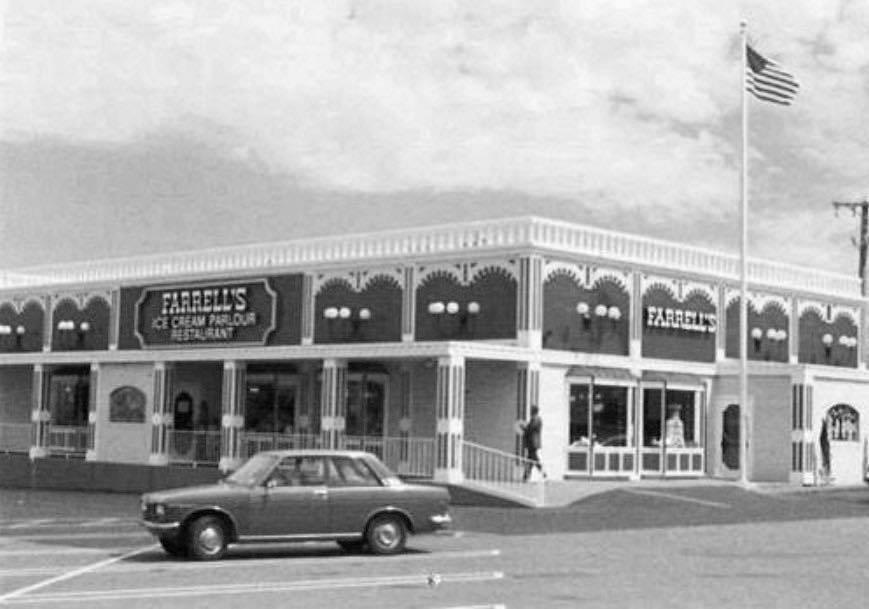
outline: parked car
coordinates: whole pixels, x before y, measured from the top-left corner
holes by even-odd
[[[369,551],[379,554],[393,554],[403,551],[409,533],[429,533],[451,525],[448,491],[441,487],[405,483],[372,454],[354,451],[289,450],[261,452],[253,456],[232,474],[215,484],[181,488],[144,494],[141,499],[142,525],[155,535],[168,554],[204,560],[214,560],[223,557],[229,545],[251,542],[333,540],[347,551]]]

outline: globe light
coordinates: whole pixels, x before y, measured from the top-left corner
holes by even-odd
[[[822,337],[822,342],[824,345],[829,347],[833,342],[834,341],[833,336],[829,333],[825,333]]]
[[[621,313],[620,309],[616,306],[611,306],[608,310],[608,315],[611,320],[616,321],[621,318]]]
[[[762,338],[763,334],[762,330],[760,328],[756,327],[751,330],[751,337],[756,340],[760,340]]]
[[[337,307],[329,307],[324,310],[323,314],[326,319],[333,319],[337,318],[339,313]]]
[[[370,309],[366,308],[363,308],[359,310],[359,319],[364,320],[368,320],[370,319],[372,315]]]
[[[350,318],[351,314],[350,308],[346,307],[341,307],[339,310],[339,317],[342,319],[346,319]]]
[[[477,301],[473,301],[468,303],[467,308],[467,313],[475,315],[480,312],[480,305]]]
[[[450,314],[454,314],[458,313],[459,309],[459,306],[457,302],[453,301],[452,301],[448,303],[447,302],[446,309],[447,313]]]
[[[595,311],[596,316],[600,317],[604,317],[608,314],[608,309],[605,305],[601,304],[596,306]]]
[[[578,314],[583,316],[587,316],[589,312],[589,307],[588,303],[584,302],[579,302],[576,307],[576,310]]]
[[[445,306],[443,302],[438,301],[429,303],[428,308],[429,313],[437,315],[442,314],[445,310]]]

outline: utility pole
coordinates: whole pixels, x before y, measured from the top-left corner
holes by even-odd
[[[867,245],[869,245],[869,200],[865,200],[858,202],[839,202],[835,201],[832,203],[837,215],[840,208],[846,208],[851,210],[852,215],[856,216],[859,209],[860,217],[860,237],[858,245],[859,251],[859,258],[858,275],[861,280],[861,294],[866,297],[867,289],[866,274],[867,252]]]

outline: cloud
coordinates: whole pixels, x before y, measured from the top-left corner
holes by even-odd
[[[635,211],[655,226],[665,217],[684,226],[676,236],[696,232],[685,227],[734,225],[739,171],[739,19],[746,18],[757,47],[796,73],[803,85],[797,105],[785,110],[754,103],[751,108],[753,201],[774,216],[825,202],[836,192],[857,190],[864,178],[867,137],[860,128],[866,104],[866,8],[863,2],[770,1],[662,3],[649,0],[576,2],[499,0],[412,3],[396,0],[293,2],[288,0],[120,3],[110,0],[69,3],[35,0],[8,4],[6,20],[0,137],[7,140],[49,135],[75,142],[126,145],[148,142],[148,134],[180,132],[209,146],[216,156],[251,167],[254,175],[287,175],[308,189],[387,197],[409,192],[500,192]],[[796,246],[773,254],[799,256]],[[484,207],[497,214],[497,196]]]

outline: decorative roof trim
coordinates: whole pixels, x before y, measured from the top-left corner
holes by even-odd
[[[528,249],[557,254],[639,266],[646,269],[665,269],[670,273],[697,275],[729,281],[739,281],[739,256],[708,249],[531,216],[306,239],[283,242],[245,245],[193,251],[40,266],[0,272],[0,289],[77,284],[103,284],[162,281],[168,276],[199,276],[273,272],[341,264],[380,261],[431,260],[446,257],[478,255],[493,252],[515,252]],[[752,284],[860,300],[860,278],[787,264],[749,258],[748,275]]]

